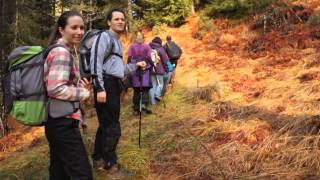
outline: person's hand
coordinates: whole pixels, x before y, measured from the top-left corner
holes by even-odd
[[[91,80],[89,81],[85,78],[81,78],[83,79],[79,79],[77,83],[78,88],[79,87],[86,88],[88,90],[90,90]]]
[[[107,97],[107,93],[104,91],[100,91],[102,92],[98,92],[97,95],[97,102],[100,103],[106,103]]]
[[[147,65],[145,61],[142,61],[138,62],[135,64],[143,70],[145,70],[145,69]]]

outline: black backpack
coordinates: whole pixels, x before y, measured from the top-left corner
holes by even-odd
[[[165,48],[169,58],[172,60],[176,60],[179,59],[182,54],[181,48],[175,43],[173,41],[169,41],[168,43],[167,41],[166,47],[167,48]]]
[[[87,31],[81,41],[80,46],[80,61],[79,65],[80,75],[82,77],[93,77],[97,76],[95,74],[91,74],[90,68],[90,64],[91,50],[93,46],[93,43],[96,37],[98,38],[96,42],[96,44],[98,44],[100,40],[101,35],[103,32],[107,32],[108,36],[110,32],[108,31],[93,29],[88,31]],[[112,43],[112,47],[110,52],[107,52],[105,58],[104,57],[104,62],[105,64],[111,55],[115,55],[121,57],[122,59],[122,56],[118,54],[113,52],[114,50],[114,43]]]

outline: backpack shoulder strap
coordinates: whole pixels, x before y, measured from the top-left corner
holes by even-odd
[[[51,50],[57,47],[61,47],[64,48],[69,51],[66,46],[59,44],[54,44],[50,46],[45,50],[43,57],[45,59],[46,59]],[[74,63],[74,60],[72,55],[70,51],[69,54],[70,52],[70,60],[69,65],[71,68]]]
[[[61,47],[65,48],[65,46],[60,44],[52,44],[54,45],[50,45],[44,52],[43,57],[46,58],[52,49],[56,48],[57,47]]]
[[[157,56],[161,56],[160,55],[159,49],[161,48],[156,48],[154,49],[156,52]]]
[[[119,54],[114,52],[115,44],[115,40],[114,42],[113,38],[111,38],[110,32],[107,30],[106,32],[108,35],[111,41],[111,49],[110,51],[106,53],[103,63],[105,64],[109,59],[112,55],[114,55],[120,57],[122,60],[123,56]]]

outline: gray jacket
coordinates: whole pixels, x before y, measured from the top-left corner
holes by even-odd
[[[110,31],[105,31],[107,32],[102,32],[101,36],[97,36],[94,41],[91,50],[90,65],[91,73],[98,76],[94,81],[95,88],[98,92],[104,90],[104,83],[103,76],[108,75],[118,78],[123,78],[125,74],[129,74],[131,72],[135,71],[137,68],[136,64],[124,64],[122,56],[123,54],[123,48],[118,36]],[[104,60],[109,53],[110,55],[108,59]]]

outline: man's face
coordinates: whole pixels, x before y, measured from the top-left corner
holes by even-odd
[[[109,27],[110,27],[110,29],[117,33],[119,33],[123,31],[124,31],[125,27],[125,17],[123,13],[115,11],[115,12],[112,13],[112,17],[111,21],[109,21],[107,22]]]

